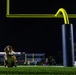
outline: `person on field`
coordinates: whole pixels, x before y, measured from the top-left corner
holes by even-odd
[[[14,65],[16,68],[16,59],[15,52],[13,50],[12,46],[9,45],[4,48],[5,53],[4,58],[4,66],[6,67],[8,63],[8,60],[7,60],[10,55],[12,58],[13,63],[14,61]]]

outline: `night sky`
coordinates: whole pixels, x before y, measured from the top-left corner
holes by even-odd
[[[1,1],[0,4],[1,5],[0,8],[0,51],[4,51],[4,47],[7,45],[10,45],[14,47],[15,51],[19,51],[21,52],[23,51],[27,53],[33,52],[31,53],[45,53],[47,56],[52,55],[56,55],[60,52],[61,54],[62,48],[61,26],[64,22],[63,19],[53,19],[55,18],[49,19],[50,18],[46,19],[45,18],[41,19],[31,19],[23,18],[25,19],[15,18],[6,18],[5,13],[6,15],[6,0],[0,0]],[[10,11],[11,14],[41,14],[39,13],[44,14],[55,14],[59,8],[64,8],[67,12],[67,13],[71,14],[76,13],[76,4],[75,0],[34,0],[36,1],[32,0],[11,0]],[[74,29],[74,42],[76,42],[76,19],[70,19],[70,23],[73,23]]]

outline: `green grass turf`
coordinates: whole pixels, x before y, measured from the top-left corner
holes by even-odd
[[[76,75],[76,67],[69,67],[55,66],[19,66],[15,68],[7,68],[0,66],[0,74],[3,75],[51,75],[49,74],[56,75]]]

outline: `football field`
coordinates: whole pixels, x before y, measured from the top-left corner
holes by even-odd
[[[5,68],[4,66],[0,66],[0,74],[3,75],[76,75],[76,67],[70,67],[56,66],[18,66],[15,68]]]

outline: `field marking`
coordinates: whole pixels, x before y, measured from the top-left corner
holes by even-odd
[[[17,66],[20,67],[64,67],[62,66]]]
[[[19,67],[65,67],[63,66],[27,66],[23,65],[25,66],[16,66]],[[0,66],[0,67],[4,67],[5,68],[4,66]]]

